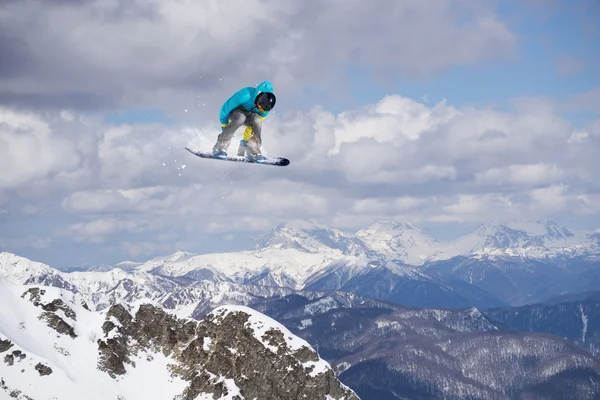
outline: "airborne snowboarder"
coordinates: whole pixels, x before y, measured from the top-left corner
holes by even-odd
[[[222,106],[220,112],[220,120],[222,129],[213,148],[213,156],[220,158],[228,157],[226,152],[237,129],[244,125],[246,126],[239,146],[237,156],[245,156],[252,161],[260,161],[266,158],[261,154],[262,138],[262,122],[268,115],[275,105],[276,98],[273,92],[273,87],[271,81],[264,81],[256,87],[245,87],[234,93]]]

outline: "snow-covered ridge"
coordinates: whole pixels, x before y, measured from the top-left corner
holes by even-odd
[[[510,256],[532,258],[549,258],[561,256],[571,257],[600,254],[600,235],[596,232],[577,231],[563,227],[552,221],[509,221],[505,222],[497,221],[490,222],[481,226],[473,232],[455,240],[447,241],[438,240],[414,224],[389,221],[382,221],[353,233],[343,233],[338,230],[320,227],[313,223],[308,229],[301,230],[286,226],[281,226],[268,233],[259,244],[258,248],[262,251],[274,249],[294,249],[298,251],[312,253],[321,252],[336,256],[331,250],[336,250],[342,254],[390,260],[409,265],[420,266],[430,261],[445,260],[460,256]]]
[[[226,306],[218,308],[201,320],[179,319],[148,301],[116,304],[103,311],[91,311],[78,295],[59,288],[30,285],[19,285],[0,277],[0,303],[11,307],[0,307],[0,398],[29,399],[33,398],[90,399],[204,398],[233,399],[235,394],[247,398],[278,398],[284,393],[294,393],[299,398],[330,398],[340,400],[358,400],[353,392],[336,379],[331,366],[317,355],[310,345],[270,318],[248,307]],[[223,347],[230,351],[223,354]]]
[[[28,289],[35,288],[15,284],[0,277],[0,303],[12,305],[8,307],[0,307],[0,339],[9,342],[10,348],[1,353],[3,361],[0,366],[5,387],[0,389],[0,397],[15,393],[33,398],[58,398],[67,400],[116,398],[120,395],[130,399],[156,396],[170,399],[184,388],[183,380],[170,378],[166,366],[169,360],[156,353],[155,361],[151,363],[142,358],[136,359],[137,369],[130,371],[127,383],[115,381],[97,369],[96,364],[98,349],[96,342],[102,335],[101,327],[104,319],[103,313],[87,311],[72,293],[58,288],[44,287],[39,300],[41,304],[47,304],[56,299],[62,299],[75,314],[74,318],[63,318],[64,322],[73,328],[76,338],[60,334],[39,317],[43,309],[34,305],[28,296],[22,297]]]
[[[279,226],[265,236],[256,249],[229,253],[199,254],[179,252],[140,263],[123,262],[111,269],[73,272],[62,272],[41,263],[31,261],[9,253],[0,253],[0,275],[20,284],[41,284],[63,288],[80,294],[91,307],[101,309],[121,300],[149,299],[179,312],[181,316],[197,315],[207,308],[229,302],[233,304],[249,304],[253,295],[267,297],[287,294],[308,288],[319,290],[339,290],[345,283],[374,271],[384,269],[399,277],[417,282],[432,282],[432,278],[422,266],[431,261],[444,260],[460,256],[472,258],[516,257],[520,259],[547,259],[571,257],[600,257],[600,234],[568,230],[550,221],[531,224],[514,223],[510,225],[495,223],[484,225],[472,233],[450,242],[436,240],[415,225],[390,222],[380,222],[353,234],[309,224],[304,230],[291,226]]]
[[[504,224],[498,223],[488,223],[472,233],[450,242],[440,247],[438,252],[431,258],[437,260],[444,260],[459,256],[505,256],[538,259],[560,257],[572,257],[600,254],[600,241],[590,232],[575,231],[563,227],[551,221],[531,223],[517,222],[512,221]]]

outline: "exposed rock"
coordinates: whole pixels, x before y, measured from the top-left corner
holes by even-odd
[[[53,372],[51,368],[40,363],[38,363],[35,367],[35,369],[39,372],[40,376],[50,375]]]
[[[106,317],[107,320],[114,316],[118,322],[122,325],[126,325],[130,323],[133,318],[125,308],[122,304],[117,304],[109,308]]]
[[[64,303],[64,301],[60,299],[56,299],[49,303],[41,306],[46,311],[55,313],[56,311],[61,310],[64,312],[67,317],[76,320],[76,315],[74,311]]]
[[[19,400],[33,400],[33,398],[22,393],[21,391],[17,390],[11,390],[7,385],[4,379],[5,378],[0,378],[0,389],[1,389],[7,393],[12,398]]]
[[[275,399],[303,399],[324,398],[327,394],[336,399],[359,399],[356,395],[339,382],[331,369],[323,367],[317,354],[308,347],[290,348],[284,333],[279,329],[252,325],[251,314],[239,310],[228,312],[223,308],[219,314],[211,314],[202,321],[181,320],[152,305],[141,305],[133,317],[122,305],[115,305],[108,310],[103,328],[105,338],[98,340],[100,355],[97,368],[107,372],[112,378],[126,373],[126,364],[132,364],[131,358],[139,352],[157,351],[174,360],[170,367],[172,373],[188,381],[189,385],[181,395],[181,399],[195,399],[202,393],[211,394],[217,398],[228,395],[232,387],[236,387],[244,398]],[[266,329],[259,338],[256,329]]]
[[[44,311],[38,318],[47,322],[48,326],[62,334],[68,335],[73,338],[77,337],[74,328],[64,320],[61,316],[57,315],[57,311],[62,311],[66,317],[76,320],[76,314],[62,299],[55,299],[51,302],[43,305],[41,298],[46,292],[44,289],[36,288],[30,288],[20,297],[25,298],[29,294],[29,300],[37,307],[41,307]]]
[[[39,319],[46,321],[49,327],[53,328],[55,330],[59,333],[69,336],[73,338],[77,337],[73,327],[67,323],[59,316],[51,312],[45,312],[40,315]]]
[[[128,340],[126,336],[122,335],[116,335],[112,338],[109,338],[105,340],[98,339],[99,352],[98,369],[107,372],[113,379],[118,375],[126,374],[125,363],[132,364],[132,363],[128,356]]]
[[[19,361],[24,359],[26,358],[26,354],[19,350],[14,350],[11,354],[7,354],[4,358],[4,362],[8,365],[10,366],[14,365],[14,361]]]
[[[19,350],[16,350],[12,352],[12,353],[14,357],[19,359],[22,360],[26,358],[26,354]]]
[[[4,361],[7,365],[11,366],[14,365],[14,356],[11,354],[9,354],[4,357]]]
[[[7,339],[8,340],[4,340],[0,339],[0,353],[4,352],[10,349],[13,345],[11,341]]]
[[[41,295],[45,295],[46,291],[37,287],[33,288],[31,288],[24,292],[21,297],[24,298],[28,295],[29,295],[29,299],[36,307],[40,305],[41,303]]]

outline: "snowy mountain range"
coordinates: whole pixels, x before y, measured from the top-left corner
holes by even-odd
[[[441,247],[431,260],[445,260],[458,256],[467,256],[486,257],[501,256],[518,257],[532,259],[551,259],[564,257],[587,256],[591,257],[600,255],[600,234],[593,232],[573,231],[563,227],[551,221],[531,223],[515,222],[514,221],[506,224],[492,223],[487,224],[472,233]]]
[[[96,309],[103,309],[116,301],[149,298],[169,308],[182,310],[182,316],[201,315],[206,309],[223,304],[248,304],[255,297],[270,297],[310,291],[316,297],[331,291],[349,292],[367,298],[373,298],[411,306],[479,307],[484,308],[507,305],[520,305],[560,295],[588,290],[600,286],[600,233],[573,232],[552,222],[504,225],[491,223],[483,226],[471,234],[450,242],[437,241],[415,225],[389,222],[381,222],[352,234],[311,224],[300,228],[285,225],[276,227],[261,239],[256,249],[229,253],[195,254],[180,252],[141,263],[123,262],[113,267],[71,272],[63,272],[9,253],[0,253],[0,275],[22,284],[36,283],[59,287],[79,293]]]
[[[484,315],[488,308],[528,304],[600,288],[600,234],[596,232],[576,232],[549,222],[530,224],[487,224],[470,234],[451,242],[438,241],[413,224],[381,222],[351,234],[311,224],[300,227],[287,225],[275,227],[259,241],[256,249],[230,253],[196,254],[181,252],[143,262],[125,261],[114,266],[67,272],[9,253],[0,253],[0,277],[6,278],[0,292],[14,293],[1,304],[20,304],[32,294],[16,299],[15,293],[24,293],[18,285],[41,286],[51,295],[32,306],[45,310],[59,296],[78,318],[63,309],[53,311],[61,320],[48,315],[44,318],[65,334],[65,343],[51,342],[71,353],[71,335],[92,337],[114,347],[108,354],[120,355],[106,358],[104,365],[130,372],[131,382],[142,381],[151,368],[135,354],[122,355],[122,341],[151,344],[156,352],[162,348],[160,370],[183,360],[168,359],[170,332],[155,333],[161,340],[140,335],[140,329],[150,330],[147,320],[136,318],[141,309],[158,316],[162,325],[169,314],[176,321],[214,321],[215,310],[242,310],[250,316],[253,308],[282,322],[293,333],[320,347],[320,352],[340,374],[341,382],[352,382],[364,392],[382,398],[400,388],[426,398],[459,398],[464,389],[475,398],[501,398],[508,394],[533,395],[584,380],[584,395],[599,393],[598,359],[588,359],[576,345],[532,335],[507,336],[501,327]],[[34,377],[51,370],[78,377],[74,382],[84,382],[95,374],[84,368],[81,376],[61,365],[46,346],[38,352],[20,344],[13,314],[10,324],[0,321],[0,348],[12,363],[27,361]],[[519,381],[520,375],[483,373],[495,359],[465,357],[474,342],[508,369],[511,360],[517,359],[521,374],[527,375],[530,383]],[[235,388],[212,368],[207,390],[220,396],[243,389],[243,380],[233,378]],[[31,395],[15,376],[9,383],[3,376],[0,389]],[[507,307],[494,315],[510,326],[525,326]],[[191,381],[157,372],[161,376],[172,380],[182,393]],[[124,388],[111,382],[107,387],[111,395]],[[585,308],[585,317],[594,322],[594,308]],[[21,355],[37,354],[39,358],[21,359]],[[117,375],[112,379],[122,383],[129,379]],[[89,342],[80,351],[91,353]],[[152,304],[154,309],[140,307],[144,302]],[[549,311],[546,320],[560,315]],[[519,352],[506,353],[507,346]],[[405,307],[430,308],[417,311]],[[0,315],[9,315],[12,311],[5,309]],[[472,365],[472,370],[463,369],[462,365]],[[377,385],[383,392],[371,392]],[[117,307],[124,303],[126,313]],[[73,393],[79,393],[71,382]],[[444,384],[455,378],[453,385]],[[400,382],[398,387],[387,383]]]
[[[511,330],[546,333],[568,339],[600,358],[600,291],[579,294],[577,299],[565,299],[543,303],[533,304],[517,307],[508,307],[486,310],[486,315],[497,324]]]
[[[23,400],[47,398],[64,399],[214,399],[229,400],[247,398],[274,399],[317,398],[333,400],[359,399],[352,391],[337,380],[330,365],[318,356],[310,345],[274,320],[250,308],[237,306],[221,307],[213,310],[203,320],[181,319],[146,301],[113,305],[101,312],[91,310],[80,296],[59,288],[18,285],[0,277],[0,363],[0,397]]]
[[[276,319],[297,335],[310,342],[339,373],[338,378],[353,389],[363,399],[435,399],[454,400],[527,399],[562,400],[566,399],[591,400],[600,397],[600,359],[560,336],[548,334],[548,330],[527,329],[520,331],[511,328],[523,321],[531,321],[540,316],[535,310],[509,309],[498,310],[491,315],[512,324],[508,329],[485,312],[473,308],[456,310],[438,308],[422,309],[411,309],[388,303],[371,302],[348,308],[331,298],[310,300],[301,296],[293,295],[256,303],[252,307]],[[579,307],[575,307],[578,313],[572,314],[565,310],[553,316],[559,319],[548,325],[557,329],[558,334],[568,331],[570,335],[584,335],[586,342],[595,338],[596,329],[591,327],[600,315],[597,306],[586,305],[584,315],[590,326],[574,323],[573,318],[582,318]],[[552,317],[548,308],[538,321],[542,323]],[[526,318],[516,317],[522,310]]]

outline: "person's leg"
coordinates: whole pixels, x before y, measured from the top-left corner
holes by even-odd
[[[229,123],[222,131],[218,136],[215,144],[212,151],[226,151],[229,146],[232,139],[237,129],[246,123],[246,114],[242,110],[236,109],[230,113],[229,118]]]
[[[240,142],[237,155],[240,156],[245,156],[248,143],[248,141],[252,136],[252,128],[248,125],[243,132],[243,136]]]
[[[262,131],[262,121],[258,114],[253,113],[246,118],[246,124],[251,130],[251,137],[248,138],[247,143],[248,141],[247,150],[249,154],[256,155],[261,155],[262,137],[261,135]]]
[[[262,121],[258,115],[254,113],[247,113],[245,122],[246,128],[244,131],[242,140],[240,142],[237,155],[240,156],[245,156],[247,151],[251,155],[260,155],[261,131]]]

